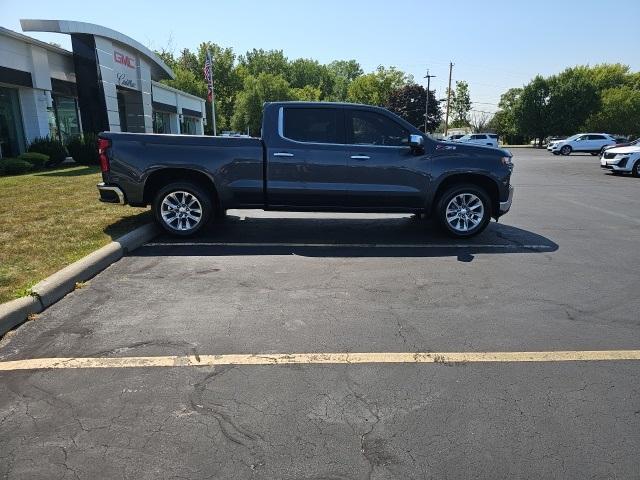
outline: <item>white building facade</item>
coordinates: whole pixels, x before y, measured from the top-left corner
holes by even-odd
[[[0,156],[15,156],[23,152],[35,138],[49,136],[65,142],[83,132],[120,131],[147,133],[165,133],[202,135],[204,131],[205,100],[159,83],[160,80],[173,78],[173,72],[152,52],[134,40],[122,34],[98,25],[76,22],[53,20],[21,20],[23,31],[45,31],[71,34],[73,52],[0,27]]]

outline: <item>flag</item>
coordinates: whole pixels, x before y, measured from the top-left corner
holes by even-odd
[[[204,71],[204,77],[207,82],[208,89],[207,100],[211,102],[213,98],[213,85],[212,66],[212,62],[210,52],[207,52],[206,58],[203,71]]]

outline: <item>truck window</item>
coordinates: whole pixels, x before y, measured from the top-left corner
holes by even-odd
[[[401,146],[404,146],[408,144],[409,131],[397,123],[383,115],[374,112],[361,110],[355,110],[348,113],[347,139],[349,143],[359,145]]]
[[[289,139],[302,142],[321,143],[342,143],[339,127],[341,115],[339,109],[321,108],[284,108],[283,136]]]

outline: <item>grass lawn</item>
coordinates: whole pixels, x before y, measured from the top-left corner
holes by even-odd
[[[102,179],[98,167],[74,166],[16,176],[0,177],[0,303],[28,293],[28,289],[42,279],[104,245],[135,227],[151,221],[149,210],[99,203],[96,185]]]

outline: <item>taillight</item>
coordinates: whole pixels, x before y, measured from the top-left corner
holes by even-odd
[[[110,168],[108,154],[107,156],[107,151],[111,146],[111,140],[103,138],[98,138],[97,144],[99,160],[100,164],[101,170],[104,173],[108,172]]]

